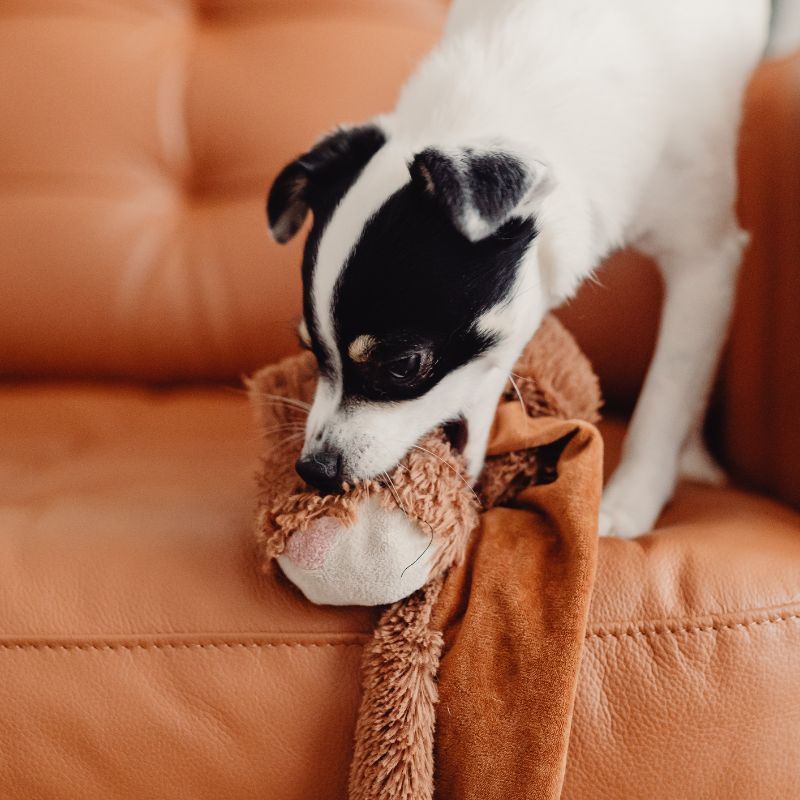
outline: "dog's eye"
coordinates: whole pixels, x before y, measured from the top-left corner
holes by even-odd
[[[410,382],[416,378],[420,372],[422,364],[422,359],[421,354],[417,352],[393,360],[385,364],[386,373],[394,382],[402,384]]]

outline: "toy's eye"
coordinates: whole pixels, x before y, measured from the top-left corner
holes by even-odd
[[[387,362],[384,366],[386,373],[395,383],[402,384],[410,383],[419,375],[422,365],[422,356],[418,351]]]

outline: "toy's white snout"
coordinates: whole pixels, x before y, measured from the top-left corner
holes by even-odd
[[[428,581],[430,566],[438,545],[431,540],[431,534],[422,530],[400,510],[385,508],[373,497],[360,505],[356,522],[348,527],[331,517],[324,517],[314,521],[308,530],[294,533],[288,540],[286,550],[277,560],[286,577],[298,587],[309,600],[317,604],[374,606],[392,603],[413,593]]]

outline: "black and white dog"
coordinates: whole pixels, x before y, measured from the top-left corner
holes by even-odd
[[[631,537],[651,528],[681,472],[713,480],[719,473],[701,445],[700,424],[731,307],[741,253],[746,239],[735,218],[737,136],[744,89],[768,42],[769,0],[455,0],[442,40],[405,86],[394,111],[361,126],[340,128],[282,170],[269,194],[268,215],[273,238],[284,243],[298,232],[310,208],[314,215],[303,258],[304,310],[301,337],[319,360],[320,378],[297,471],[319,489],[334,491],[345,481],[374,477],[391,468],[424,432],[445,421],[464,420],[467,433],[465,452],[472,477],[480,472],[497,399],[517,357],[546,312],[569,298],[608,253],[624,245],[634,245],[658,261],[667,288],[657,349],[628,434],[623,461],[604,492],[600,532]],[[800,40],[795,4],[780,32],[787,46]]]

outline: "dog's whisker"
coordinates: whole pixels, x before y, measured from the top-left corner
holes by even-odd
[[[311,404],[296,398],[291,397],[284,395],[280,395],[269,393],[264,393],[260,396],[283,402],[287,402],[301,407],[307,410],[310,410]]]
[[[289,423],[281,424],[269,427],[262,430],[262,433],[269,434],[279,432],[284,430],[303,431],[305,430],[305,424],[298,422],[291,422]]]
[[[266,405],[289,406],[298,410],[306,412],[307,409],[294,403],[288,398],[283,398],[266,396],[262,396],[258,399]]]
[[[303,438],[305,433],[301,431],[297,431],[289,434],[280,441],[283,441]]]
[[[480,508],[483,508],[483,504],[479,496],[464,474],[460,471],[452,464],[437,454],[419,445],[411,445],[411,449],[415,449],[425,453],[435,458],[441,462],[457,476],[472,493]],[[409,468],[399,462],[396,466],[401,468],[410,473]],[[388,450],[385,445],[381,444],[381,446]]]
[[[275,447],[282,447],[287,446],[292,443],[299,440],[304,437],[304,433],[296,433],[288,436],[275,443]]]
[[[523,414],[527,414],[527,410],[525,404],[522,394],[514,378],[514,373],[509,373],[509,381],[514,389],[521,406]]]
[[[519,400],[522,410],[523,416],[527,416],[527,409],[521,392],[514,378],[514,373],[509,373],[509,380],[512,385]]]
[[[305,425],[307,417],[307,414],[304,413],[299,409],[289,406],[280,406],[281,409],[290,412],[289,414],[278,413],[276,416],[275,422],[282,425],[281,418],[288,423],[293,423]]]
[[[259,399],[272,401],[274,404],[290,406],[304,412],[308,413],[311,408],[310,404],[297,399],[284,396],[267,393],[263,393],[259,395]]]
[[[221,391],[234,394],[241,396],[248,397],[250,396],[250,390],[246,388],[239,386],[228,385],[224,385],[219,387]]]
[[[407,511],[400,499],[399,494],[396,489],[394,482],[386,471],[382,472],[382,474],[386,479],[389,485],[389,487],[398,505],[405,515],[409,516]]]
[[[306,421],[306,416],[300,415],[300,410],[298,409],[285,406],[281,408],[287,409],[294,413],[297,416],[292,416],[280,414],[276,415],[275,424],[292,423],[305,425]]]
[[[479,496],[473,487],[462,473],[456,468],[439,455],[419,445],[412,445],[412,448],[427,453],[440,461],[453,472],[455,473],[464,484],[472,493],[481,508],[484,507]]]

